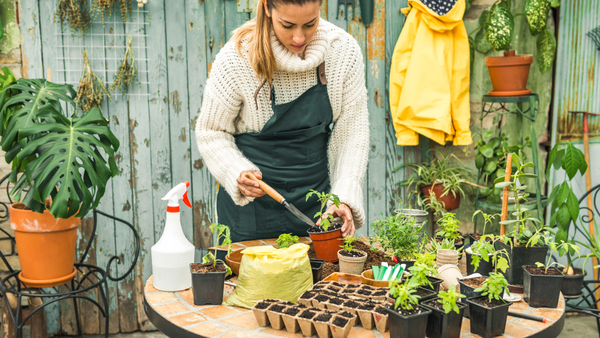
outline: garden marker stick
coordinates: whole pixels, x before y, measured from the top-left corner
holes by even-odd
[[[152,267],[154,282],[154,286],[161,291],[180,291],[191,287],[191,279],[190,264],[194,263],[195,246],[189,242],[182,230],[180,219],[180,214],[179,201],[181,198],[188,207],[193,208],[187,196],[187,188],[191,183],[185,182],[179,184],[169,191],[161,200],[168,200],[165,227],[162,235],[158,242],[151,248],[152,256]]]
[[[390,268],[387,268],[385,273],[382,279],[384,281],[388,281],[393,270],[393,267],[388,267]]]
[[[503,189],[503,200],[502,205],[501,222],[506,221],[507,216],[508,200],[509,191],[508,186]],[[510,178],[512,170],[512,153],[508,154],[507,161],[507,165],[504,182],[510,182]],[[506,232],[506,224],[501,223],[500,236],[505,236]],[[515,200],[517,197],[515,195]]]
[[[377,266],[373,265],[372,267],[373,277],[376,281],[378,276],[379,272],[379,268],[380,270],[379,266]]]

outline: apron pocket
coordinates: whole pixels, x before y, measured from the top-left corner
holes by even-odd
[[[271,152],[274,164],[280,166],[285,166],[302,165],[316,161],[327,155],[327,145],[329,136],[328,123],[324,122],[316,126],[298,130],[282,132],[276,132],[272,135],[276,138],[276,142],[271,143]]]

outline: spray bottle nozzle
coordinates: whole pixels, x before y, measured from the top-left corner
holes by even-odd
[[[192,209],[192,206],[189,200],[187,193],[187,187],[189,187],[190,183],[186,181],[186,182],[181,183],[176,186],[169,191],[161,200],[169,200],[168,207],[178,207],[179,205],[178,200],[182,199],[185,204]]]

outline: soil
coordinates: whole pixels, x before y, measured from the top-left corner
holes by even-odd
[[[361,288],[363,290],[367,290],[372,292],[376,290],[376,289],[368,285],[364,285],[364,283]]]
[[[344,303],[344,300],[339,298],[333,298],[329,300],[329,302],[330,304],[341,305]]]
[[[372,292],[368,290],[358,290],[356,293],[367,296],[371,296]]]
[[[331,319],[332,315],[327,313],[323,313],[314,318],[315,321],[325,322],[327,322]]]
[[[366,310],[370,311],[374,309],[377,305],[376,303],[366,303],[359,306],[358,309],[362,310]]]
[[[336,272],[339,272],[339,266],[337,263],[327,262],[323,265],[322,272],[322,278],[325,278],[332,274]]]
[[[352,313],[345,311],[342,312],[337,314],[339,315],[346,318],[351,318],[355,316]]]
[[[474,288],[478,288],[482,286],[483,282],[488,278],[485,277],[479,277],[475,278],[472,278],[460,280],[463,281],[461,282],[469,286]]]
[[[490,308],[506,304],[504,301],[500,300],[493,299],[491,302],[487,296],[485,297],[475,298],[469,300],[476,303]]]
[[[306,310],[302,312],[299,317],[302,318],[306,319],[310,319],[314,317],[316,314],[317,313],[310,310]]]
[[[404,310],[399,307],[398,308],[396,311],[404,316],[410,316],[418,314],[426,310],[417,305],[413,305],[413,310]]]
[[[373,292],[371,296],[377,297],[381,296],[385,296],[387,293],[387,291],[384,290]]]
[[[346,287],[347,291],[349,289],[355,289],[359,287],[359,285],[353,284],[347,284]]]
[[[322,295],[326,295],[332,297],[338,297],[338,293],[326,290],[322,290],[321,293]]]
[[[314,285],[312,289],[314,290],[323,289],[327,287],[327,285],[319,284],[315,284],[317,285]]]
[[[298,304],[297,303],[296,308],[303,310],[301,309],[308,309],[306,308],[308,307],[303,304]]]
[[[330,286],[326,289],[329,290],[333,292],[337,292],[336,293],[340,292],[341,288],[339,288],[334,286]]]
[[[356,251],[354,251],[350,253],[346,250],[343,250],[339,253],[342,255],[348,257],[364,257],[365,255],[365,253]]]
[[[345,286],[345,284],[334,281],[333,281],[329,284],[332,286],[341,288]]]
[[[285,314],[293,317],[294,316],[300,312],[300,309],[293,307],[291,307],[284,311]]]
[[[375,308],[375,312],[383,315],[387,315],[388,314],[384,307],[383,307],[380,306]]]
[[[310,234],[311,233],[319,233],[326,232],[323,228],[323,227],[319,225],[319,226],[312,227],[306,231]],[[343,225],[343,223],[331,223],[331,224],[328,228],[327,232],[333,231],[336,230],[341,229]]]
[[[297,305],[297,304],[287,301],[281,301],[280,304],[283,305],[290,306],[294,305],[293,306]]]
[[[482,235],[478,234],[471,234],[471,238],[472,236],[476,241],[480,240],[480,239]],[[491,243],[492,239],[488,237],[487,239],[486,237],[486,241],[490,241]]]
[[[267,302],[263,301],[260,302],[255,305],[256,310],[257,309],[265,309],[269,307],[272,303]]]
[[[363,267],[363,271],[370,270],[371,266],[375,265],[379,266],[383,262],[387,262],[391,267],[396,265],[392,257],[387,257],[385,253],[381,251],[372,251],[369,245],[361,241],[357,241],[353,243],[354,249],[363,251],[363,252],[367,253],[367,258]],[[337,263],[326,262],[323,266],[322,271],[322,278],[325,278],[335,272],[339,272],[339,264]],[[307,251],[309,258],[317,259],[316,254],[314,247],[311,242],[308,252]]]
[[[343,327],[348,323],[348,319],[346,319],[342,317],[336,316],[337,317],[333,320],[332,324],[339,327]]]
[[[531,273],[531,274],[536,275],[560,276],[561,275],[560,271],[555,268],[549,268],[546,273],[545,268],[531,267],[525,267],[525,269]]]
[[[437,300],[431,300],[424,303],[427,305],[438,309],[444,311],[443,306],[443,304]]]
[[[357,308],[361,305],[360,304],[354,301],[351,300],[344,303],[344,305],[345,307],[354,308],[352,309]]]
[[[220,263],[216,264],[216,268],[212,263],[208,262],[210,263],[205,263],[203,264],[199,263],[195,263],[191,264],[191,272],[193,273],[197,273],[204,274],[208,272],[221,272],[226,271],[226,269],[225,265]]]
[[[304,292],[300,297],[302,299],[308,299],[312,298],[315,294],[315,292],[306,291],[308,292]]]
[[[261,301],[269,303],[274,303],[278,302],[278,300],[272,299],[264,299]]]
[[[314,298],[314,299],[320,302],[322,302],[326,301],[330,299],[328,296],[324,295],[319,295]]]
[[[431,295],[434,292],[432,291],[431,291],[423,289],[417,289],[415,295],[422,297]]]
[[[287,306],[276,304],[274,304],[268,309],[274,312],[282,313],[286,307]]]

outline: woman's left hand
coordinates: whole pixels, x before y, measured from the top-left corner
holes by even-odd
[[[354,235],[355,231],[355,228],[351,210],[348,206],[344,204],[340,204],[339,208],[336,207],[335,204],[332,204],[323,215],[331,214],[335,217],[341,217],[344,221],[342,228],[342,236],[345,237],[348,235]],[[319,219],[316,224],[320,225],[321,220]]]

